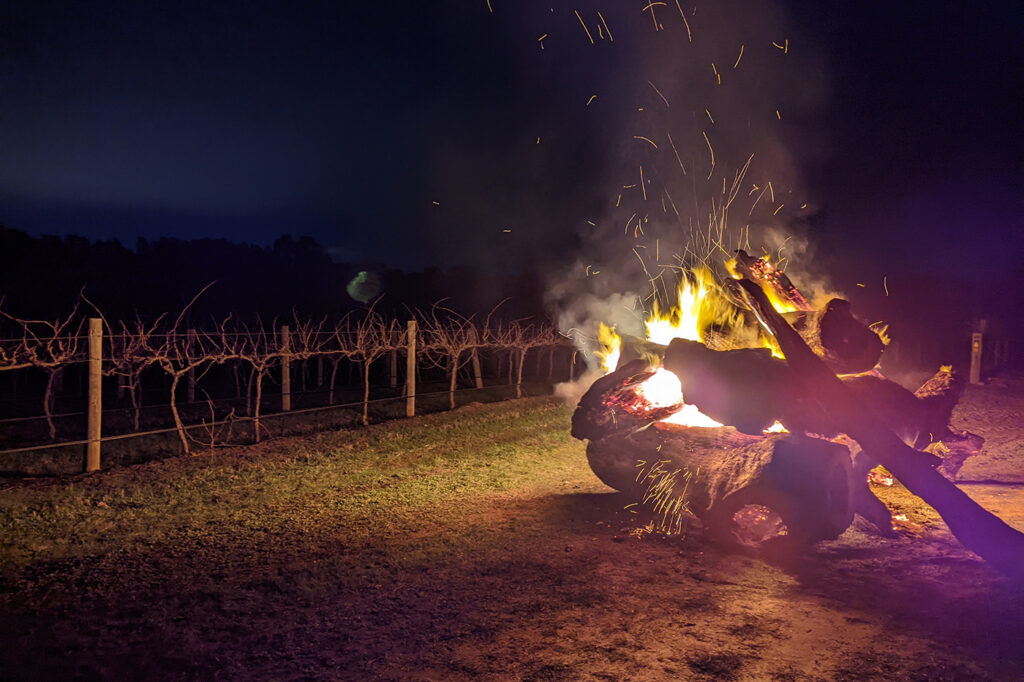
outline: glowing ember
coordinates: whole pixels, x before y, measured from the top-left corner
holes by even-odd
[[[750,259],[754,262],[749,266],[756,279],[771,285],[764,287],[765,293],[776,310],[781,313],[792,312],[811,309],[809,305],[798,292],[789,291],[793,299],[787,300],[779,295],[778,290],[788,288],[781,284],[781,281],[788,281],[781,270],[771,262],[770,254],[766,254],[758,259]],[[734,278],[740,279],[744,276],[737,268],[737,258],[732,258],[724,264]]]
[[[733,533],[739,543],[749,547],[758,547],[769,540],[788,535],[788,529],[782,518],[773,510],[762,505],[750,504],[741,508],[732,516]]]
[[[868,473],[868,482],[875,485],[886,486],[892,486],[894,482],[892,476],[882,467],[877,467]]]

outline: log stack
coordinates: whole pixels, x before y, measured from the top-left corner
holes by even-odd
[[[589,442],[587,449],[588,462],[597,476],[607,485],[643,502],[671,528],[673,514],[692,514],[713,539],[738,547],[763,548],[770,544],[808,543],[835,538],[852,523],[854,511],[850,488],[851,458],[846,447],[823,440],[793,435],[749,436],[730,428],[696,428],[660,423],[646,429]]]
[[[837,537],[851,524],[855,512],[873,523],[884,533],[891,533],[890,511],[870,492],[866,473],[880,461],[870,448],[863,450],[855,440],[836,437],[845,432],[841,422],[806,390],[805,382],[788,363],[759,348],[717,352],[695,342],[676,339],[665,349],[663,367],[679,377],[685,401],[728,427],[698,428],[659,423],[684,404],[653,408],[639,397],[636,389],[656,371],[648,359],[637,358],[595,382],[581,400],[573,417],[572,434],[588,441],[587,456],[592,469],[602,481],[663,515],[678,513],[685,507],[715,539],[737,546],[816,542]],[[949,427],[949,417],[964,386],[960,377],[944,368],[914,393],[877,376],[846,377],[841,383],[852,398],[910,447],[902,456],[929,470],[941,463],[951,477],[965,457],[980,451],[981,438]],[[766,436],[763,430],[780,420],[793,434]],[[945,460],[922,450],[942,438]]]

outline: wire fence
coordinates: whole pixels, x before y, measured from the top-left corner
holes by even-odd
[[[570,341],[546,324],[498,320],[492,316],[480,321],[440,308],[405,321],[386,320],[369,309],[360,318],[349,315],[325,329],[326,321],[293,320],[289,326],[247,326],[226,320],[204,330],[183,329],[180,316],[166,332],[136,322],[132,333],[124,323],[111,324],[101,317],[44,322],[6,319],[22,326],[24,334],[0,336],[0,376],[10,376],[8,397],[0,399],[0,472],[11,472],[10,462],[55,451],[65,457],[76,448],[86,446],[85,470],[98,469],[102,445],[127,440],[176,434],[180,452],[260,441],[273,435],[267,424],[333,411],[361,424],[399,414],[370,414],[378,405],[405,403],[404,415],[415,416],[418,404],[448,396],[448,408],[456,407],[456,395],[504,389],[506,398],[523,396],[524,369],[528,356],[537,358],[533,379],[541,378],[543,356],[547,354],[547,380],[573,378],[578,357]],[[417,379],[433,383],[439,390],[417,391]],[[265,412],[267,400],[280,401],[278,411]],[[23,376],[19,392],[32,394],[31,399],[18,396],[18,376]],[[488,386],[484,387],[484,363],[489,363]],[[73,409],[73,401],[85,401],[85,409]],[[398,395],[379,396],[383,387]],[[63,389],[74,379],[71,395]],[[347,381],[337,382],[339,373],[347,374]]]

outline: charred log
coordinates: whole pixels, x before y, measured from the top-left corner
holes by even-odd
[[[821,310],[796,312],[782,314],[788,323],[799,333],[809,347],[824,360],[835,374],[851,374],[869,371],[876,366],[885,348],[885,344],[879,335],[853,315],[850,303],[844,299],[832,298]]]
[[[748,255],[743,249],[735,251],[736,255],[732,263],[734,269],[736,273],[771,289],[778,299],[790,303],[792,307],[801,310],[808,310],[812,308],[787,275],[766,260]]]
[[[664,367],[680,379],[685,402],[695,405],[705,414],[719,422],[736,427],[742,434],[759,435],[778,419],[792,431],[827,434],[833,431],[828,418],[814,402],[807,399],[789,366],[783,361],[773,357],[768,349],[745,349],[726,351],[714,351],[697,342],[675,338],[665,352]]]
[[[938,512],[958,540],[998,568],[1020,579],[1024,579],[1024,535],[982,507],[920,458],[919,454],[901,441],[868,406],[862,404],[853,391],[835,376],[824,363],[774,309],[765,294],[756,283],[742,280],[741,284],[750,298],[751,306],[774,334],[807,395],[820,403],[839,427],[878,460],[912,492],[918,495]]]
[[[635,360],[645,360],[650,365],[655,367],[660,365],[667,347],[632,335],[620,334],[621,345],[619,367]]]
[[[654,513],[666,517],[691,512],[711,536],[727,544],[757,547],[768,541],[806,543],[835,538],[849,526],[853,517],[850,455],[846,447],[819,439],[797,436],[751,437],[730,428],[690,428],[658,423],[650,429],[590,442],[586,451],[591,468],[604,483],[646,504]]]
[[[654,422],[668,417],[681,409],[683,404],[666,407],[653,407],[637,393],[638,386],[653,375],[655,371],[646,360],[638,359],[624,364],[620,362],[620,367],[596,381],[582,397],[573,415],[571,435],[579,439],[599,440],[615,433],[628,433],[645,427]]]

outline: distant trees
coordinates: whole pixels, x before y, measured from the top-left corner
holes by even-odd
[[[138,316],[149,322],[167,310],[179,310],[209,281],[219,282],[189,309],[191,318],[225,317],[229,314],[249,320],[259,314],[266,319],[289,318],[296,305],[309,316],[340,315],[365,308],[346,289],[360,274],[378,284],[370,297],[386,296],[375,308],[380,315],[398,317],[406,307],[427,310],[436,301],[450,295],[448,306],[460,310],[486,310],[495,300],[512,299],[506,306],[509,316],[526,317],[543,313],[543,292],[534,273],[498,273],[465,266],[443,269],[429,266],[420,272],[403,272],[378,263],[334,263],[327,249],[311,237],[282,236],[271,246],[232,243],[222,239],[183,240],[171,238],[139,239],[132,249],[115,240],[91,242],[78,236],[34,238],[23,232],[0,226],[0,297],[6,297],[12,314],[28,318],[56,319],[84,286],[89,298],[113,319],[128,320]],[[47,285],[40,286],[42,272]]]

